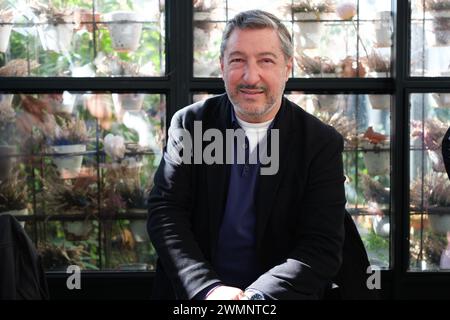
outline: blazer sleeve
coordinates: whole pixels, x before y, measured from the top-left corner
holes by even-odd
[[[343,141],[342,136],[333,129],[329,128],[327,142],[321,144],[318,150],[309,149],[313,154],[310,162],[306,186],[300,209],[301,213],[298,222],[294,248],[282,263],[273,267],[257,279],[250,287],[261,291],[272,299],[319,299],[324,288],[337,273],[342,261],[342,252],[344,237],[344,228],[345,198],[343,166],[342,159]]]
[[[147,227],[150,238],[166,274],[170,280],[173,288],[178,299],[191,299],[204,289],[211,285],[220,281],[210,265],[206,260],[196,241],[191,229],[192,199],[194,165],[181,161],[180,150],[185,146],[189,147],[186,140],[180,139],[181,135],[188,133],[185,114],[178,112],[173,117],[169,130],[168,139],[161,162],[154,178],[154,185],[149,197],[148,208],[149,213]]]

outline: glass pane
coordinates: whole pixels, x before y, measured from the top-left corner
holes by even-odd
[[[446,1],[433,1],[411,0],[411,9],[412,13],[411,26],[411,59],[410,72],[411,76],[424,76],[431,77],[450,76],[450,68],[448,58],[450,47],[450,2]]]
[[[450,125],[450,93],[411,94],[410,99],[410,182],[410,262],[409,266],[411,271],[437,271],[450,269],[450,182],[446,172],[442,154],[442,140]]]
[[[7,212],[15,215],[38,246],[39,251],[43,254],[45,267],[51,271],[59,271],[67,265],[76,264],[86,270],[150,270],[154,269],[155,253],[146,234],[144,226],[147,215],[146,202],[155,171],[161,158],[162,148],[165,142],[165,95],[138,92],[118,93],[65,92],[46,94],[0,94],[0,214]]]
[[[216,77],[220,75],[219,59],[220,43],[223,29],[227,20],[235,16],[238,12],[250,9],[261,9],[276,14],[282,21],[293,36],[295,52],[295,63],[293,73],[293,77],[390,77],[393,23],[391,9],[391,1],[386,0],[382,1],[321,1],[313,2],[277,0],[253,1],[218,0],[214,1],[198,0],[193,0],[194,8],[194,77]],[[357,12],[366,12],[358,17]]]
[[[161,76],[165,74],[165,59],[164,0],[140,1],[126,1],[105,0],[91,1],[77,0],[63,1],[52,0],[30,5],[23,2],[6,2],[0,8],[0,76],[39,76],[84,77],[107,76]]]

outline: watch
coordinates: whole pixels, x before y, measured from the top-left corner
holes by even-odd
[[[249,289],[251,290],[246,290],[244,293],[248,301],[249,300],[265,300],[265,298],[263,294],[257,291],[253,290]]]

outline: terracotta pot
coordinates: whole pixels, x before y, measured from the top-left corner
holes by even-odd
[[[101,14],[96,12],[94,15],[91,10],[87,9],[77,9],[74,14],[76,22],[77,22],[78,26],[77,25],[77,30],[79,30],[83,29],[88,31],[89,32],[93,32],[94,28],[94,24],[100,22],[101,18]]]

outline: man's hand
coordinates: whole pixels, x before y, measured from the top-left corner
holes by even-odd
[[[207,295],[206,300],[239,300],[243,298],[244,297],[244,293],[241,289],[233,287],[225,286],[219,286],[215,288]]]

